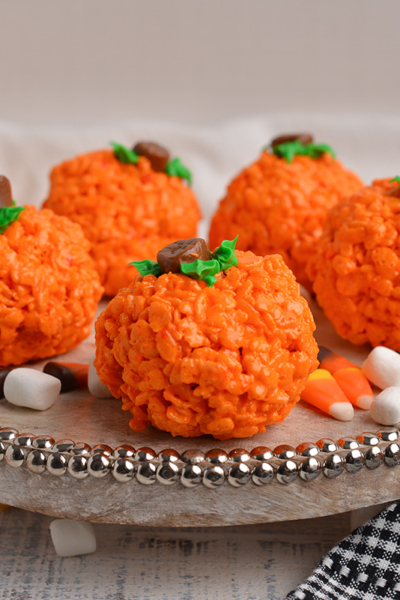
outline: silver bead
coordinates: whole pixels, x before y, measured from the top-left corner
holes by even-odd
[[[192,488],[196,486],[201,483],[203,475],[202,469],[196,464],[187,464],[182,468],[180,480],[183,485],[188,488]]]
[[[18,431],[15,429],[5,428],[1,428],[0,431],[0,441],[10,442],[11,441],[18,435]]]
[[[363,468],[364,464],[364,456],[362,452],[357,448],[351,450],[347,453],[345,467],[348,472],[353,473],[357,472]]]
[[[174,462],[168,461],[163,461],[163,463],[158,466],[156,472],[156,480],[164,485],[170,485],[175,483],[179,480],[180,470],[178,466]]]
[[[251,470],[248,465],[242,462],[243,463],[238,463],[230,467],[228,473],[228,483],[234,487],[240,487],[247,484],[251,479]]]
[[[336,454],[331,454],[325,461],[323,467],[323,473],[326,477],[331,478],[335,478],[341,475],[344,469],[344,460],[340,455]]]
[[[156,481],[156,474],[157,468],[155,464],[151,462],[147,461],[148,462],[143,462],[138,465],[137,470],[136,476],[137,480],[140,484],[147,485],[153,485]]]
[[[196,465],[204,461],[205,459],[204,453],[202,451],[195,449],[189,449],[182,453],[181,457],[180,457],[183,462],[189,465]]]
[[[6,445],[1,442],[0,443],[0,462],[4,458],[6,450]]]
[[[88,463],[88,458],[83,455],[74,455],[69,459],[68,464],[68,473],[73,477],[80,480],[85,478],[89,475],[87,463]]]
[[[45,436],[37,436],[33,439],[32,444],[33,448],[40,450],[50,450],[54,444],[54,440],[52,437],[44,435]]]
[[[365,464],[368,469],[372,470],[378,468],[383,462],[383,452],[379,447],[375,445],[368,449],[365,455]]]
[[[35,449],[28,453],[27,460],[27,467],[32,473],[39,474],[43,473],[46,469],[47,458],[45,454],[39,449]]]
[[[88,460],[88,471],[90,475],[96,478],[102,478],[106,476],[109,472],[111,467],[110,462],[107,456],[103,454],[96,453],[96,454],[90,456]]]
[[[19,446],[12,444],[6,449],[5,458],[6,462],[11,466],[16,468],[22,466],[25,458],[25,453],[24,449]]]
[[[397,466],[399,464],[400,460],[400,448],[398,444],[394,442],[392,443],[386,447],[384,455],[384,460],[387,465],[391,467]],[[6,460],[7,458],[7,453],[6,455]]]
[[[269,448],[264,446],[260,446],[255,448],[251,451],[251,457],[252,459],[260,462],[264,462],[270,460],[274,455],[273,451]]]
[[[262,462],[254,467],[252,471],[251,478],[254,484],[260,486],[264,485],[269,484],[273,481],[274,475],[274,470],[272,466],[267,462]]]
[[[381,441],[379,437],[376,433],[366,432],[364,432],[358,436],[357,437],[357,441],[362,445],[375,446]]]
[[[136,461],[144,463],[155,459],[156,458],[156,454],[154,450],[150,448],[146,447],[141,447],[136,451],[135,455],[135,459]]]
[[[321,473],[321,464],[319,460],[313,456],[308,456],[301,461],[299,468],[299,473],[301,478],[305,481],[312,481],[316,479]]]
[[[64,474],[67,469],[67,458],[62,454],[58,452],[49,455],[47,459],[47,463],[46,467],[49,473],[56,476],[60,476]]]
[[[353,438],[351,437],[343,437],[339,439],[337,443],[339,447],[345,450],[352,450],[358,448],[359,448],[359,442]]]
[[[398,440],[400,432],[397,428],[390,427],[386,427],[378,430],[377,434],[381,439],[383,441],[394,442]]]
[[[75,443],[71,451],[70,450],[71,454],[76,455],[89,456],[91,452],[91,446],[85,443],[81,442],[77,443]]]
[[[180,457],[179,453],[176,450],[168,448],[163,450],[158,453],[157,458],[160,462],[174,463],[178,461]]]
[[[213,466],[205,469],[203,476],[203,482],[204,486],[210,489],[215,489],[219,487],[224,484],[225,478],[225,473],[224,468],[217,464],[214,464]]]
[[[121,483],[125,483],[130,481],[133,477],[135,472],[135,467],[134,463],[130,460],[126,458],[119,458],[115,460],[112,471],[112,474],[115,480]]]
[[[276,477],[279,483],[288,484],[292,482],[297,478],[298,474],[298,469],[297,465],[294,461],[290,460],[286,460],[286,461],[279,465],[276,472]]]
[[[14,438],[13,443],[15,445],[24,448],[32,448],[32,443],[35,437],[33,434],[21,433],[23,434],[19,434]]]
[[[337,444],[332,440],[328,438],[321,438],[316,444],[320,450],[321,452],[326,453],[336,452],[338,448]]]
[[[205,460],[210,463],[214,465],[222,465],[228,460],[228,456],[227,452],[223,450],[218,448],[215,448],[208,451],[205,456]]]
[[[121,458],[134,460],[136,450],[131,446],[127,444],[125,444],[118,446],[114,451],[113,456],[118,459]]]
[[[283,444],[278,446],[274,449],[274,453],[277,458],[285,460],[291,459],[295,457],[296,456],[296,452],[295,448],[291,446],[286,444]]]
[[[53,452],[59,452],[68,454],[72,453],[74,448],[75,448],[75,443],[71,440],[67,439],[63,439],[53,444],[52,449]]]
[[[297,446],[296,451],[297,454],[304,457],[313,457],[319,454],[320,453],[320,449],[316,444],[309,442],[305,442]]]
[[[236,448],[231,451],[230,451],[228,456],[230,461],[234,462],[235,463],[244,463],[250,460],[252,458],[251,457],[248,451],[244,449],[240,448]]]
[[[92,455],[97,454],[102,454],[108,457],[112,456],[114,451],[111,447],[105,444],[98,444],[92,448],[91,453]]]

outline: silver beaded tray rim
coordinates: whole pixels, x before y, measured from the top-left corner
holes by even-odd
[[[124,444],[114,449],[104,443],[92,447],[82,442],[76,443],[68,439],[57,442],[50,436],[19,433],[15,428],[0,428],[0,462],[14,468],[26,467],[31,473],[58,476],[68,474],[75,479],[82,480],[88,477],[103,478],[111,473],[114,480],[120,483],[135,481],[143,485],[159,484],[170,485],[179,482],[187,488],[193,488],[202,483],[207,489],[215,489],[227,482],[232,486],[238,488],[250,483],[260,486],[270,484],[275,481],[281,484],[290,484],[299,477],[309,483],[322,474],[329,479],[336,478],[345,472],[356,473],[365,467],[371,471],[383,465],[394,467],[400,465],[400,430],[396,428],[382,428],[375,432],[363,432],[355,438],[344,437],[337,441],[324,438],[315,443],[305,442],[295,448],[286,444],[279,445],[273,450],[263,446],[259,446],[250,451],[240,448],[227,452],[217,447],[204,454],[201,450],[189,449],[180,454],[176,450],[169,448],[156,453],[152,448],[142,447],[135,450],[132,446]]]

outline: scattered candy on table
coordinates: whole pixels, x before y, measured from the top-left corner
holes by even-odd
[[[343,421],[350,421],[354,415],[354,410],[353,406],[346,397],[336,381],[330,373],[324,369],[318,369],[309,376],[306,386],[301,393],[301,399],[318,408],[324,412],[337,419]]]
[[[55,377],[61,381],[61,393],[68,392],[80,387],[86,387],[88,382],[88,364],[54,362],[52,361],[46,364],[43,369],[43,372],[54,377]]]
[[[4,397],[4,383],[7,376],[11,371],[11,369],[0,369],[0,399],[3,399]]]
[[[97,398],[102,398],[104,399],[109,398],[113,398],[113,395],[105,384],[100,381],[96,368],[93,363],[94,363],[94,358],[89,362],[88,375],[88,387],[90,394]]]
[[[50,532],[56,553],[62,557],[69,557],[95,553],[97,546],[95,532],[92,524],[88,522],[77,521],[64,519],[56,519],[50,523]]]
[[[371,404],[370,411],[371,416],[374,421],[379,424],[388,426],[397,425],[400,421],[400,387],[392,386],[385,389],[376,396]]]
[[[51,407],[58,398],[61,388],[61,384],[60,380],[35,369],[27,368],[16,368],[9,373],[6,378],[4,384],[4,394],[6,399],[14,405],[26,407],[41,411],[46,410]]]
[[[320,362],[320,368],[329,371],[350,402],[357,407],[365,410],[369,409],[373,399],[373,393],[370,385],[367,379],[359,367],[345,358],[335,353],[324,347],[320,346],[319,349],[318,359]]]
[[[384,389],[388,387],[400,386],[400,354],[388,348],[381,346],[376,346],[370,353],[362,365],[361,369],[368,380],[379,388]]]

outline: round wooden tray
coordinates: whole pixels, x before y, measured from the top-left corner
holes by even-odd
[[[252,481],[241,487],[233,487],[226,482],[216,489],[210,489],[201,484],[192,488],[186,488],[179,482],[166,486],[156,481],[153,485],[141,485],[134,478],[127,483],[116,482],[111,474],[99,479],[90,476],[82,480],[76,480],[67,473],[58,478],[45,471],[40,475],[31,473],[26,466],[12,468],[4,459],[0,464],[0,502],[57,517],[101,522],[164,526],[209,526],[247,524],[317,517],[347,511],[399,498],[398,479],[399,470],[382,464],[377,470],[362,469],[356,473],[344,471],[338,478],[330,479],[322,475],[313,481],[305,481],[299,477],[287,486],[274,479],[269,485],[257,486]],[[228,452],[239,447],[250,451],[257,446],[266,446],[272,449],[283,443],[296,447],[303,442],[316,442],[322,438],[330,438],[336,441],[345,436],[356,438],[362,432],[376,432],[380,427],[372,421],[368,411],[355,410],[355,418],[350,422],[338,422],[302,402],[297,405],[283,423],[269,426],[266,432],[252,438],[231,440],[221,442],[208,436],[194,439],[173,438],[167,433],[150,428],[144,432],[134,432],[128,427],[129,415],[121,411],[120,400],[102,400],[92,397],[86,389],[61,395],[52,408],[43,413],[14,406],[5,401],[0,402],[0,427],[14,428],[20,432],[36,435],[49,435],[57,441],[66,438],[93,446],[102,443],[114,448],[125,443],[135,447],[148,446],[158,452],[166,448],[173,448],[181,453],[190,448],[206,451],[218,447]],[[316,336],[318,343],[344,355],[359,365],[370,351],[367,347],[357,348],[340,339],[313,301],[309,299],[317,325]],[[62,358],[66,361],[87,362],[94,353],[94,344],[93,336]],[[34,366],[41,368],[46,360]]]

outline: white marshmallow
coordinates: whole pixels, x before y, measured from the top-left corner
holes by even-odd
[[[387,388],[374,398],[370,408],[370,413],[372,418],[376,423],[389,426],[394,425],[400,422],[400,387],[391,386]]]
[[[91,523],[70,520],[58,519],[51,522],[50,527],[50,532],[56,553],[60,556],[67,557],[89,554],[95,552],[97,547],[95,532]]]
[[[94,358],[89,362],[88,379],[88,388],[90,393],[94,396],[98,398],[113,398],[113,396],[106,385],[101,382],[98,375],[95,367],[93,363]]]
[[[369,381],[381,389],[393,386],[400,386],[400,354],[388,348],[381,346],[376,346],[370,353],[362,365],[362,371]]]
[[[4,384],[4,395],[7,400],[14,405],[26,407],[37,410],[46,410],[54,404],[59,395],[61,388],[61,383],[59,379],[44,373],[35,369],[25,368],[16,368],[9,373],[6,378]]]

